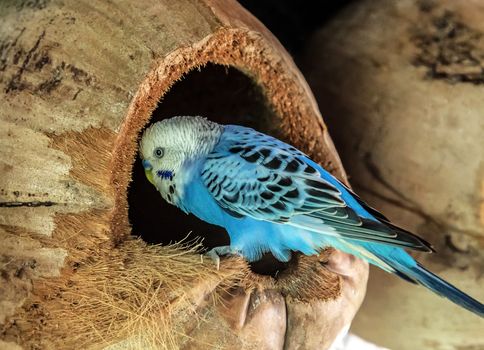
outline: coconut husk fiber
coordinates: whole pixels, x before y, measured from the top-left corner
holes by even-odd
[[[313,257],[295,257],[288,266],[279,266],[269,259],[256,267],[237,257],[223,258],[220,269],[199,254],[203,249],[224,242],[227,234],[165,205],[142,176],[137,154],[138,138],[148,123],[175,115],[203,115],[216,122],[245,124],[279,137],[304,150],[344,182],[348,181],[306,81],[277,40],[253,17],[236,2],[200,1],[116,1],[51,1],[1,2],[0,7],[0,125],[0,168],[0,262],[0,347],[15,349],[127,348],[180,349],[236,348],[241,349],[326,348],[348,327],[364,297],[368,268],[364,262],[328,249]]]

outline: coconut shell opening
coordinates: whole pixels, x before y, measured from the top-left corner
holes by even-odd
[[[231,257],[224,260],[218,272],[211,261],[202,261],[197,253],[199,246],[146,244],[175,241],[186,234],[192,224],[176,208],[166,217],[159,212],[168,208],[153,189],[149,200],[162,206],[155,216],[172,220],[162,232],[171,234],[161,238],[143,218],[140,194],[150,185],[138,174],[138,143],[142,130],[152,121],[178,114],[202,114],[218,122],[245,124],[283,139],[301,149],[343,181],[347,179],[306,82],[278,41],[235,1],[184,1],[173,5],[171,1],[150,0],[139,4],[133,1],[51,2],[38,7],[10,7],[0,15],[5,24],[5,79],[0,82],[5,113],[0,118],[6,129],[2,142],[17,147],[0,147],[6,171],[0,180],[2,198],[7,205],[1,208],[2,267],[0,276],[8,309],[1,310],[2,340],[29,348],[99,348],[121,342],[139,348],[198,348],[215,344],[225,348],[281,348],[285,341],[308,339],[307,326],[297,320],[309,320],[319,330],[309,335],[329,344],[353,317],[363,297],[367,270],[364,264],[348,281],[323,268],[329,252],[313,257],[300,257],[276,279],[252,273],[243,259]],[[209,231],[204,244],[217,244],[212,228],[193,222],[197,230]],[[241,312],[226,309],[242,294]],[[267,344],[267,339],[277,339],[278,345]]]
[[[254,83],[249,77],[232,67],[210,64],[203,67],[189,72],[164,95],[153,112],[149,124],[178,115],[200,115],[218,123],[243,125],[279,137],[284,137],[283,131],[274,122],[274,110],[269,106],[261,88]],[[186,240],[198,239],[205,250],[230,244],[228,234],[223,228],[209,224],[192,215],[188,215],[163,200],[157,190],[149,183],[145,177],[140,158],[137,156],[133,166],[132,179],[128,189],[128,214],[132,234],[140,237],[148,243],[166,245]],[[253,270],[258,273],[273,275],[287,266],[273,258],[270,253],[260,262],[252,264]]]

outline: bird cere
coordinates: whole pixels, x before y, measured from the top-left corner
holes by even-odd
[[[427,252],[433,252],[431,245],[417,236],[392,224],[387,218],[369,206],[353,192],[324,169],[299,150],[277,139],[246,127],[235,125],[220,125],[201,117],[179,116],[153,123],[143,134],[140,145],[140,154],[147,179],[155,186],[165,200],[185,212],[190,213],[207,222],[225,228],[230,238],[230,245],[213,248],[208,254],[219,264],[219,255],[239,254],[249,261],[256,261],[269,251],[277,259],[284,262],[289,261],[293,251],[308,255],[316,254],[325,247],[332,247],[355,256],[413,283],[421,285],[484,318],[484,305],[424,268],[404,250],[409,249]]]

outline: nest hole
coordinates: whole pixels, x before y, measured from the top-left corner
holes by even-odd
[[[247,126],[277,137],[285,138],[279,124],[279,119],[269,105],[261,89],[247,76],[235,68],[212,64],[208,64],[202,68],[189,72],[164,95],[153,113],[149,124],[178,115],[200,115],[222,124],[237,124]],[[216,246],[228,245],[230,243],[228,234],[223,228],[209,224],[192,215],[187,215],[179,209],[165,202],[157,191],[146,179],[140,159],[137,155],[133,168],[132,181],[128,190],[129,218],[133,234],[140,237],[148,243],[166,245],[186,239],[202,238],[203,249],[208,250]],[[274,276],[289,265],[278,261],[270,254],[266,254],[260,261],[250,264],[255,273]]]

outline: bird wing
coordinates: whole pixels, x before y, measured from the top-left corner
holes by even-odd
[[[201,172],[203,182],[220,207],[234,217],[243,217],[247,216],[260,220],[287,224],[323,234],[352,239],[383,243],[425,251],[431,250],[430,245],[418,237],[389,223],[384,216],[368,206],[323,169],[308,159],[303,153],[291,146],[277,139],[244,127],[236,126],[226,126],[219,142],[213,151],[208,155]],[[354,199],[352,208],[343,198],[344,191]],[[358,215],[362,210],[366,213],[365,217]]]

